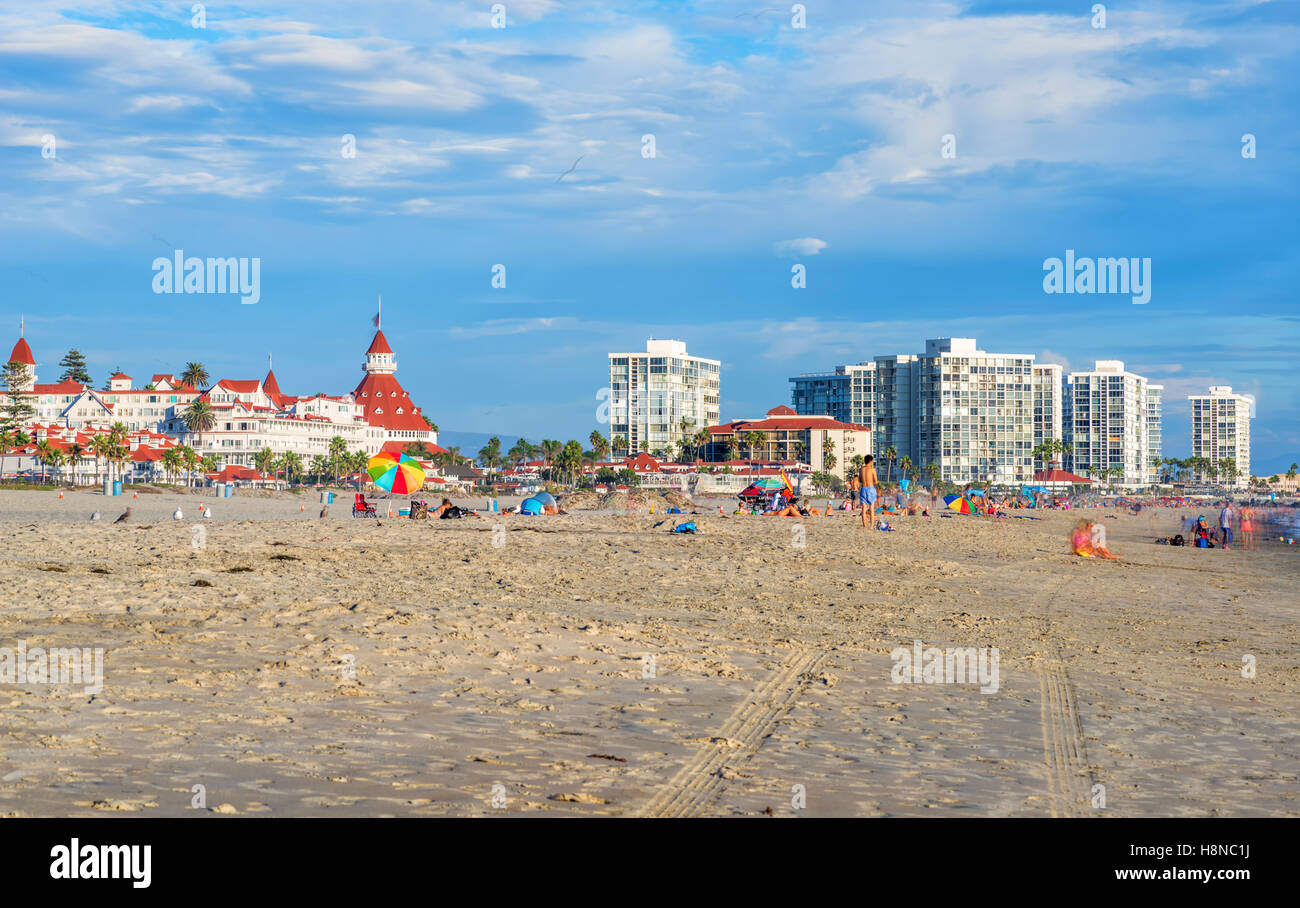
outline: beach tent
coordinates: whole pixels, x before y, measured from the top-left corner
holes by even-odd
[[[532,497],[523,500],[520,505],[520,513],[530,515],[539,516],[544,514],[544,504],[536,497]]]
[[[986,493],[982,490],[976,489],[969,489],[966,494],[970,496],[983,497]]]
[[[901,479],[899,482],[900,487],[903,492],[908,492],[911,484],[911,479]]]
[[[553,506],[558,508],[558,504],[555,498],[548,492],[542,491],[533,496],[533,498],[541,502],[544,506],[548,505]]]

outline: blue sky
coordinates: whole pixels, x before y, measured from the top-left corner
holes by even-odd
[[[927,336],[975,336],[991,352],[1031,352],[1074,368],[1113,358],[1166,385],[1166,454],[1188,455],[1188,394],[1222,383],[1257,397],[1253,471],[1273,472],[1300,458],[1297,204],[1300,14],[1293,2],[1108,3],[1105,28],[1093,28],[1091,3],[806,2],[806,29],[793,28],[788,3],[506,0],[506,28],[491,27],[491,2],[207,4],[205,28],[193,28],[191,3],[0,2],[0,318],[14,335],[22,313],[45,380],[68,346],[84,350],[98,381],[115,365],[138,377],[201,359],[216,377],[261,377],[269,351],[285,391],[342,393],[355,386],[379,293],[403,384],[443,429],[583,439],[593,427],[609,350],[641,349],[647,336],[684,338],[691,352],[722,360],[722,418],[750,417],[789,400],[789,375],[921,348]],[[227,295],[154,295],[151,262],[180,248],[188,255],[260,257],[262,301],[250,307]],[[1151,258],[1152,301],[1137,307],[1125,296],[1047,296],[1041,263],[1071,248],[1084,255]],[[792,264],[808,268],[807,289],[790,288]],[[491,288],[492,265],[506,265],[506,289]],[[1257,157],[1241,156],[1244,133],[1255,135]],[[942,136],[955,135],[956,157],[941,155]],[[356,157],[341,154],[344,134],[355,136]],[[642,156],[645,134],[655,136],[655,157]]]

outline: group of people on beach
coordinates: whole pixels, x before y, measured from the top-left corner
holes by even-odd
[[[1202,548],[1220,548],[1229,551],[1239,531],[1243,547],[1248,550],[1255,550],[1258,546],[1256,535],[1259,523],[1255,510],[1250,506],[1243,506],[1238,513],[1230,501],[1223,501],[1217,517],[1217,535],[1204,515],[1194,517],[1183,515],[1181,537],[1185,542],[1172,544],[1184,544]]]

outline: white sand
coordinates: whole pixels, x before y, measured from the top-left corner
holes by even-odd
[[[700,536],[672,536],[656,517],[606,514],[448,521],[316,519],[318,500],[289,498],[213,500],[203,550],[193,549],[195,522],[167,520],[180,496],[142,496],[137,503],[80,492],[60,502],[46,492],[0,492],[5,608],[0,614],[0,647],[104,646],[107,676],[98,695],[70,685],[0,684],[1,815],[190,814],[193,785],[205,785],[207,810],[266,815],[465,815],[503,813],[778,815],[1300,815],[1300,671],[1297,590],[1300,546],[1224,552],[1154,546],[1149,537],[1176,531],[1176,511],[1104,521],[1120,564],[1081,559],[1066,553],[1066,531],[1077,515],[1050,514],[1048,521],[902,518],[898,533],[863,532],[853,518],[696,517]],[[1000,648],[1000,690],[985,696],[973,685],[892,684],[890,651],[920,637],[927,645]],[[134,505],[140,520],[112,527],[117,502]],[[1257,659],[1257,677],[1241,677],[1242,654]],[[1105,785],[1106,809],[1090,806],[1095,784]],[[794,785],[808,793],[804,810],[791,807]],[[642,677],[646,654],[654,654],[656,678]],[[805,548],[794,548],[796,524],[804,524]],[[106,521],[84,521],[99,506]]]

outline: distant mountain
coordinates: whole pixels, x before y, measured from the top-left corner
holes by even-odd
[[[438,435],[438,444],[444,448],[459,446],[461,456],[475,457],[480,449],[494,436],[490,433],[465,432],[452,430],[441,430]],[[501,442],[501,449],[503,454],[509,450],[518,440],[520,436],[503,434],[497,436]]]

